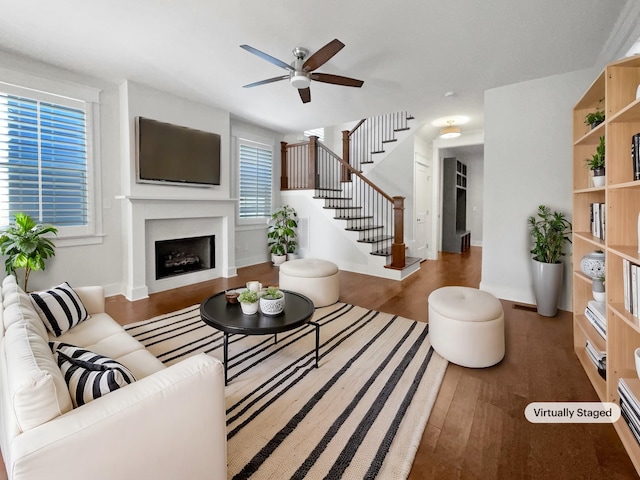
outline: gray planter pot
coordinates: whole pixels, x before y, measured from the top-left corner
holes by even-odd
[[[559,297],[561,293],[564,264],[560,263],[555,264],[545,263],[532,259],[532,279],[538,314],[543,316],[552,317],[557,315]]]

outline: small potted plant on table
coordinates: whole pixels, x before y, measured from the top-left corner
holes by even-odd
[[[238,301],[240,302],[242,311],[245,314],[249,315],[257,313],[258,309],[258,302],[259,298],[257,292],[247,289],[241,293],[238,297]]]
[[[284,310],[285,302],[285,297],[283,292],[276,287],[268,287],[265,292],[260,298],[259,303],[261,312],[266,315],[278,315]]]

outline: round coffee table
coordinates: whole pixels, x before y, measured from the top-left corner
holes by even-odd
[[[316,334],[315,357],[316,368],[318,367],[319,353],[319,324],[311,321],[314,310],[314,305],[310,299],[301,294],[286,290],[282,290],[285,295],[285,307],[283,313],[276,315],[265,315],[259,311],[252,315],[243,314],[239,303],[231,304],[226,301],[225,292],[221,292],[203,301],[200,307],[201,318],[207,325],[224,332],[224,347],[223,351],[225,375],[225,386],[227,383],[228,355],[228,337],[232,334],[257,335],[266,335],[273,334],[277,344],[277,334],[291,330],[307,324],[314,325]]]

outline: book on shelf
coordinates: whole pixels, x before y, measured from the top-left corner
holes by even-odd
[[[585,315],[588,320],[594,327],[597,332],[606,340],[606,306],[605,302],[600,302],[593,300],[589,301],[585,310]]]
[[[602,378],[606,380],[606,352],[598,350],[591,342],[588,338],[586,342],[585,349],[587,355],[597,369],[599,374]]]
[[[640,380],[636,378],[619,378],[617,390],[620,396],[620,402],[621,414],[637,441],[640,443],[640,403],[638,399],[640,396]]]
[[[622,271],[623,277],[623,290],[624,306],[626,311],[640,319],[640,267],[626,259],[622,259],[623,265]]]
[[[640,132],[632,136],[631,148],[631,152],[633,169],[633,180],[640,180]]]
[[[603,240],[605,239],[605,216],[606,218],[605,209],[605,203],[590,203],[590,217],[591,233],[593,236]]]

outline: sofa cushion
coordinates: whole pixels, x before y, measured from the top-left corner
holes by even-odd
[[[134,382],[136,378],[126,367],[110,358],[94,353],[88,350],[60,342],[50,342],[51,349],[67,384],[75,408]]]
[[[3,319],[5,329],[10,327],[12,324],[25,321],[31,324],[40,334],[45,341],[48,341],[49,336],[46,327],[35,310],[29,296],[25,294],[21,293],[16,295],[14,301],[5,307]]]
[[[67,387],[61,372],[53,357],[47,341],[32,323],[22,320],[11,325],[5,332],[4,345],[6,358],[8,396],[12,399],[13,414],[19,429],[23,432],[40,425],[72,409],[72,404]]]
[[[46,327],[50,331],[57,337],[89,317],[87,310],[74,290],[66,282],[47,291],[35,292],[30,294],[35,308]]]

